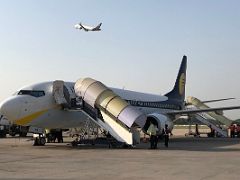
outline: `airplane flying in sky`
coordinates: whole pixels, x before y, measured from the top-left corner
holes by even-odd
[[[75,82],[52,81],[39,83],[24,87],[20,89],[12,96],[1,103],[0,108],[0,114],[4,116],[13,123],[24,126],[30,126],[42,128],[71,128],[83,126],[86,119],[90,119],[108,132],[119,141],[129,144],[134,144],[134,128],[141,128],[145,133],[151,123],[156,124],[159,130],[160,135],[166,123],[171,131],[173,128],[173,121],[181,115],[187,115],[201,112],[205,112],[225,110],[240,109],[240,106],[212,108],[198,109],[185,109],[185,89],[186,79],[187,57],[183,56],[182,62],[179,71],[173,90],[163,96],[127,90],[107,87],[100,82],[89,78],[81,79]]]
[[[77,23],[74,27],[77,29],[81,30],[82,29],[86,31],[86,32],[91,31],[101,31],[100,26],[101,28],[102,23],[99,24],[95,27],[87,26],[80,23],[78,25]]]

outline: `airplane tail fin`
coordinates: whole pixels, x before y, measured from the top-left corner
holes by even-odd
[[[168,93],[164,96],[167,96],[169,100],[172,100],[177,101],[182,104],[184,103],[185,97],[185,91],[186,77],[187,61],[187,56],[183,56],[182,61],[177,78],[175,84],[174,88]]]
[[[96,28],[100,28],[102,24],[103,23],[101,23],[97,25]]]

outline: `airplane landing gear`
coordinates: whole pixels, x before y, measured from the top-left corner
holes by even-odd
[[[38,134],[33,136],[34,137],[34,141],[33,146],[44,146],[46,142],[45,136],[42,134]]]

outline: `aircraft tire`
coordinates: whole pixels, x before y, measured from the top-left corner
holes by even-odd
[[[45,137],[40,137],[39,140],[39,145],[44,146],[46,142],[46,141]]]
[[[33,146],[38,146],[39,144],[39,138],[35,138],[34,141]]]

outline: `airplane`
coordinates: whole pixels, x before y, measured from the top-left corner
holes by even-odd
[[[91,31],[101,31],[100,26],[101,28],[102,23],[98,24],[96,27],[92,27],[84,25],[83,26],[80,22],[78,25],[77,23],[74,27],[77,29],[81,30],[82,29],[86,31],[86,32]]]
[[[164,95],[164,96],[116,88],[112,88],[105,86],[102,84],[100,88],[96,86],[100,83],[99,81],[94,81],[88,77],[87,80],[81,79],[76,82],[63,82],[63,88],[58,89],[55,81],[43,82],[34,84],[21,88],[13,95],[1,103],[0,108],[0,114],[4,116],[13,123],[24,126],[29,126],[41,128],[73,128],[83,126],[87,119],[91,120],[102,127],[109,130],[110,134],[120,141],[124,142],[123,137],[135,126],[141,127],[141,129],[146,133],[150,123],[156,124],[159,130],[158,134],[161,135],[163,129],[166,123],[171,131],[173,128],[173,121],[180,117],[178,116],[204,112],[209,112],[214,111],[240,109],[240,106],[212,108],[198,109],[185,109],[185,88],[186,80],[187,56],[183,56],[182,62],[178,74],[175,84],[172,90]],[[118,104],[115,102],[116,107],[103,109],[99,105],[93,104],[93,100],[86,103],[88,98],[91,98],[97,95],[93,93],[99,92],[102,88],[107,88],[112,97],[120,99]],[[119,104],[129,108],[129,113],[125,113],[126,121],[119,122],[119,118],[115,118],[112,127],[108,118],[111,117],[115,114]],[[83,86],[79,87],[85,89],[81,101],[88,108],[77,110],[70,107],[74,107],[82,92],[78,92],[79,84]],[[138,121],[131,122],[127,122],[130,117],[133,116],[138,117],[136,114],[140,114]],[[94,116],[96,112],[99,113],[100,120]],[[86,94],[89,87],[93,88],[91,92]],[[62,94],[60,97],[55,97],[57,93]],[[129,139],[128,144],[133,144]],[[87,81],[92,82],[91,86]],[[107,111],[112,111],[107,115]],[[91,107],[88,105],[92,103]],[[55,92],[55,88],[58,90]]]

